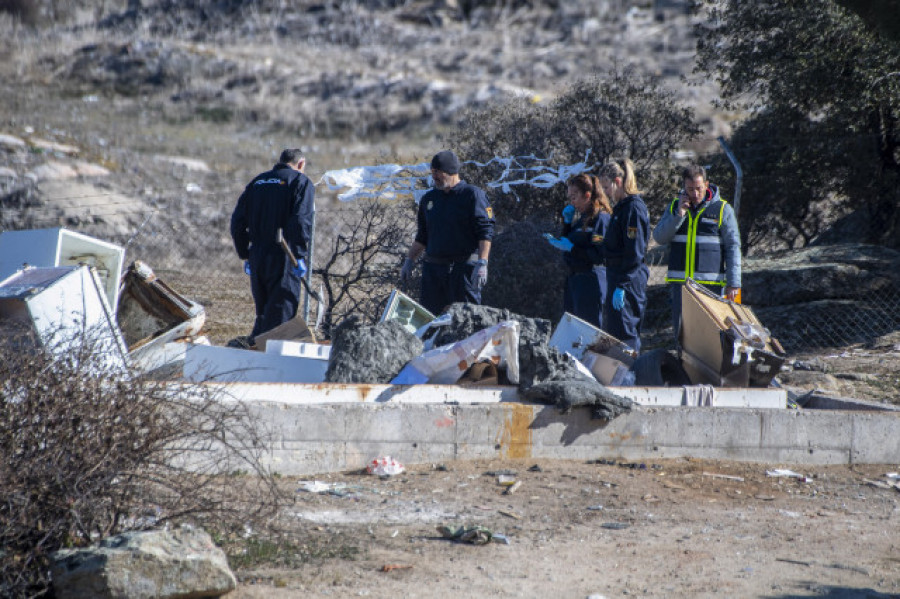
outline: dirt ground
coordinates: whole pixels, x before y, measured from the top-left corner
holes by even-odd
[[[900,489],[889,486],[887,474],[898,470],[898,465],[805,467],[685,459],[640,464],[549,460],[460,462],[416,466],[389,479],[359,472],[309,477],[305,482],[318,481],[321,492],[303,491],[304,481],[285,481],[295,492],[295,504],[285,513],[286,535],[278,550],[247,546],[248,553],[231,557],[240,584],[228,599],[290,598],[312,596],[355,597],[712,597],[818,597],[841,598],[900,597]],[[483,526],[509,541],[477,545],[445,539],[437,528],[442,525]],[[510,495],[499,481],[504,473],[522,484]],[[804,479],[768,476],[777,468],[789,468]]]

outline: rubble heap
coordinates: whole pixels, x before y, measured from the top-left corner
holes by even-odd
[[[399,322],[391,320],[370,325],[361,325],[359,316],[350,316],[341,322],[333,332],[332,347],[328,367],[325,378],[326,382],[343,383],[388,383],[400,372],[404,365],[423,351],[423,342],[403,327]]]

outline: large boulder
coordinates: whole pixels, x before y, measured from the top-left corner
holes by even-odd
[[[222,596],[236,588],[236,580],[228,565],[224,552],[214,544],[209,535],[200,529],[185,526],[171,531],[158,530],[128,532],[105,539],[96,547],[60,550],[54,554],[51,574],[54,594],[57,599],[196,599]]]
[[[745,259],[743,264],[742,293],[744,303],[754,306],[782,306],[826,299],[864,299],[873,294],[893,290],[900,290],[900,252],[879,246],[846,244],[830,246],[814,246],[773,254]]]

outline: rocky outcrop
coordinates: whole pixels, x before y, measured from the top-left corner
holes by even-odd
[[[51,574],[55,599],[197,599],[222,596],[236,588],[236,580],[228,565],[224,552],[214,545],[209,535],[201,530],[185,526],[173,531],[141,531],[124,533],[104,540],[96,547],[62,550],[54,554]]]
[[[838,245],[809,247],[745,260],[742,286],[743,302],[751,306],[761,321],[789,352],[816,347],[835,347],[871,341],[900,327],[900,252],[879,246],[842,244]]]

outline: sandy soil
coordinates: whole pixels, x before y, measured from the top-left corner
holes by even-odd
[[[389,480],[358,472],[317,477],[330,489],[320,494],[297,490],[295,503],[286,515],[288,549],[265,565],[235,568],[241,584],[229,599],[286,598],[313,596],[356,597],[707,597],[900,597],[900,491],[881,482],[898,466],[813,467],[682,460],[637,464],[540,460],[468,462],[413,467]],[[468,544],[442,538],[439,525],[483,526],[508,538],[509,543]],[[512,495],[497,481],[504,471],[512,471],[521,485]],[[806,479],[767,476],[775,468],[790,468]],[[297,489],[300,481],[285,481]]]

